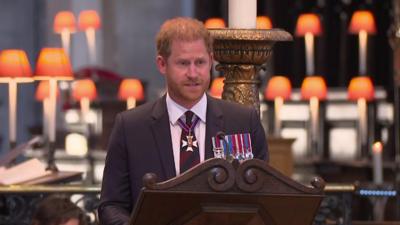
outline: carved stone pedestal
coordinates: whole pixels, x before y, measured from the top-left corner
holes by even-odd
[[[288,32],[278,29],[263,30],[261,29],[209,29],[210,32],[214,39],[214,52],[215,60],[219,62],[216,69],[223,72],[225,78],[222,98],[226,100],[255,107],[258,113],[260,112],[259,90],[260,79],[258,73],[262,65],[266,63],[270,58],[274,44],[278,41],[288,41],[292,40],[292,36]]]

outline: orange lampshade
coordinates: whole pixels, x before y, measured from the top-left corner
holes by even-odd
[[[315,14],[309,13],[305,14],[301,14],[298,19],[297,21],[296,30],[296,36],[303,36],[307,33],[311,33],[314,35],[320,35],[322,32],[321,25],[319,17]]]
[[[256,28],[259,29],[272,29],[272,23],[269,17],[265,16],[257,16],[256,21]]]
[[[225,21],[221,18],[210,18],[205,21],[205,26],[207,29],[218,28],[225,28],[226,26]]]
[[[40,80],[44,80],[52,78],[59,80],[73,80],[73,75],[71,66],[70,61],[64,50],[61,48],[43,48],[40,53],[38,59],[36,66],[36,70],[35,73],[34,78]]]
[[[68,11],[61,11],[57,13],[55,17],[53,26],[54,32],[59,33],[60,33],[64,30],[67,30],[72,33],[76,31],[76,22],[75,17],[72,12]]]
[[[217,77],[219,78],[215,78],[212,82],[210,90],[210,95],[217,98],[221,98],[222,96],[224,84],[224,77]]]
[[[31,68],[26,54],[23,50],[11,49],[1,51],[0,56],[0,82],[8,82],[11,78],[18,82],[28,82],[33,81]]]
[[[351,79],[348,89],[348,98],[351,100],[357,100],[361,98],[363,98],[369,101],[374,99],[374,87],[372,82],[370,78],[365,76],[358,76],[360,77],[355,77]]]
[[[81,99],[86,98],[92,101],[93,100],[97,97],[97,94],[96,87],[93,81],[89,79],[81,79],[83,80],[78,80],[73,83],[73,87],[72,96],[76,101],[80,101]]]
[[[349,32],[354,34],[358,34],[359,32],[363,30],[370,34],[375,34],[376,32],[376,27],[374,18],[371,12],[366,10],[361,10],[353,13],[350,24],[349,28]]]
[[[302,84],[301,89],[302,98],[308,100],[312,97],[316,97],[320,100],[322,100],[326,98],[327,92],[327,87],[324,79],[320,76],[309,76],[304,79]]]
[[[269,81],[265,90],[264,94],[265,98],[269,100],[273,100],[277,97],[281,97],[286,100],[290,98],[291,93],[291,89],[292,89],[290,81],[287,77],[283,76],[273,76]]]
[[[123,100],[127,100],[129,98],[134,98],[137,100],[143,100],[144,98],[144,91],[142,83],[141,84],[140,80],[131,78],[132,79],[124,79],[121,83],[119,89],[119,94],[118,92],[119,99]]]
[[[40,81],[38,86],[37,87],[35,94],[35,99],[39,101],[43,101],[44,99],[49,98],[50,91],[49,88],[49,81],[45,80],[41,80],[43,81]],[[56,91],[56,95],[58,98],[59,94],[59,90],[57,87]]]
[[[83,10],[79,15],[79,27],[81,30],[85,30],[89,28],[93,28],[96,29],[100,28],[101,24],[100,18],[96,10]]]

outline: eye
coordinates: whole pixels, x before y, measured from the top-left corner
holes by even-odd
[[[200,60],[196,60],[195,63],[196,65],[200,66],[206,64],[206,61],[203,59],[198,59]]]
[[[189,65],[189,61],[185,60],[180,60],[176,63],[181,66],[188,66]]]

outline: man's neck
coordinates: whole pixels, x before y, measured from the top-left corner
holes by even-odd
[[[176,102],[167,94],[166,102],[167,106],[167,109],[172,123],[176,122],[176,121],[185,111],[189,110],[193,111],[196,115],[200,117],[200,119],[204,122],[206,121],[207,101],[207,97],[205,93],[201,99],[195,104],[190,108],[187,108],[181,105]]]
[[[203,97],[203,96],[196,101],[194,102],[182,102],[178,101],[171,96],[171,95],[167,93],[171,100],[177,104],[178,105],[188,110],[190,110],[194,106],[200,102]],[[205,96],[205,93],[204,94]]]

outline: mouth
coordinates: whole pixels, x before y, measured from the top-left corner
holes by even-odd
[[[184,86],[191,87],[196,87],[200,85],[200,83],[196,83],[198,82],[194,83],[188,83],[184,84]]]

